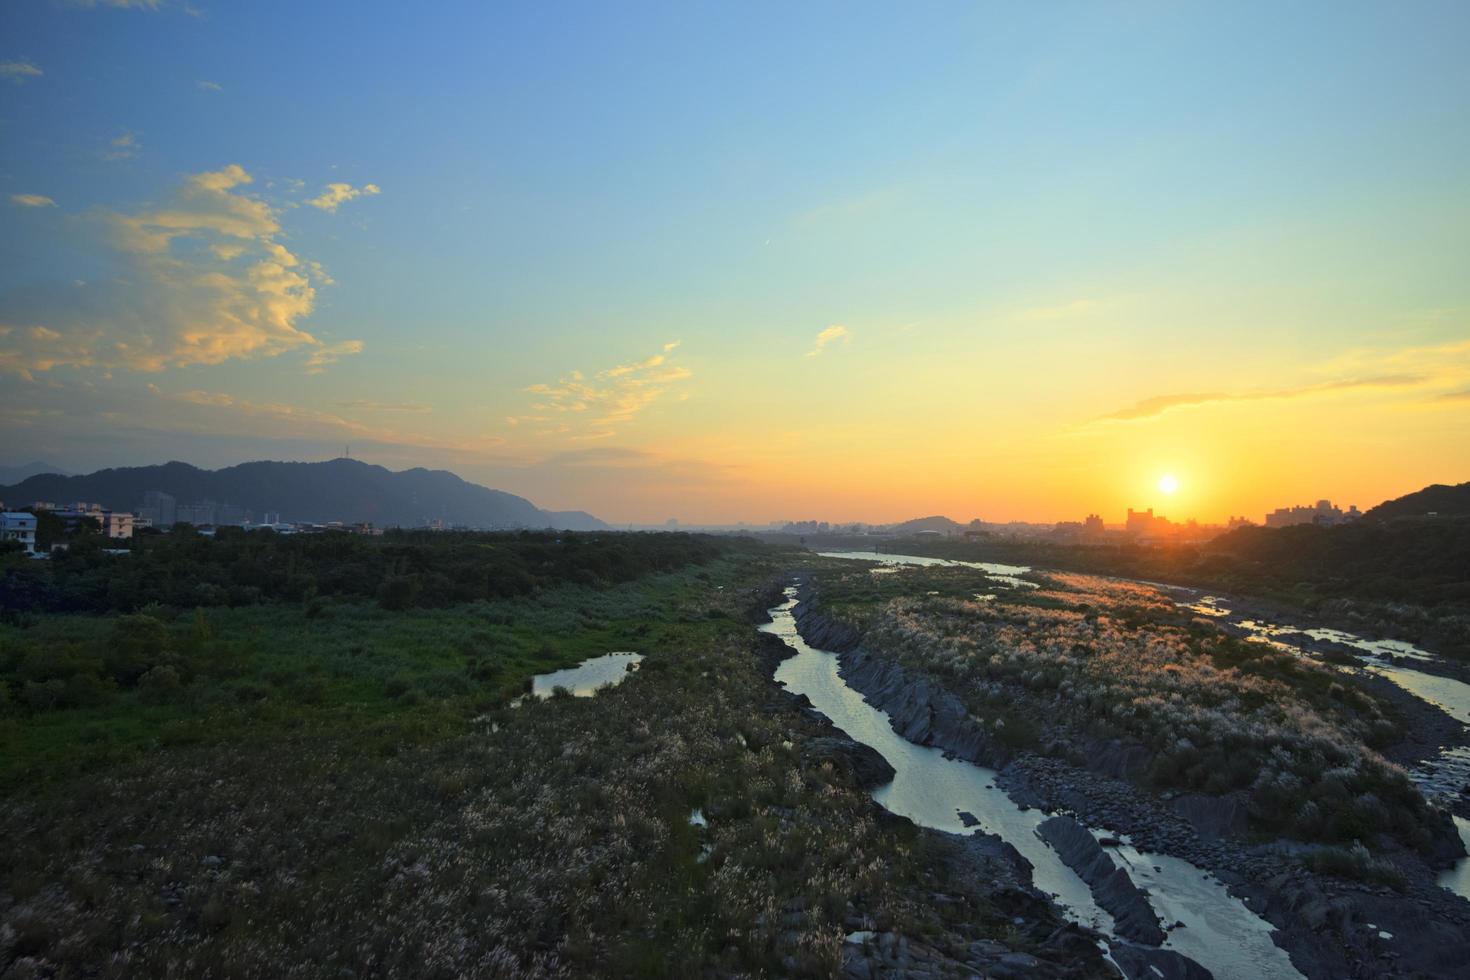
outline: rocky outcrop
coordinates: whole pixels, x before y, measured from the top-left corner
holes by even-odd
[[[1213,975],[1198,963],[1172,950],[1139,947],[1123,943],[1114,943],[1110,949],[1110,954],[1129,980],[1212,980]]]
[[[769,633],[756,633],[756,654],[767,674],[774,673],[781,662],[795,655],[796,651],[786,644],[778,637]]]
[[[1082,758],[1087,769],[1097,774],[1134,782],[1146,772],[1152,760],[1152,755],[1146,747],[1133,743],[1124,743],[1116,739],[1094,739],[1086,740],[1083,746]]]
[[[1246,794],[1238,792],[1223,795],[1183,794],[1170,801],[1170,807],[1187,821],[1203,838],[1216,839],[1245,832],[1247,823],[1244,801]]]
[[[830,761],[837,768],[849,774],[859,788],[866,790],[873,790],[892,781],[896,771],[882,755],[870,746],[856,741],[844,735],[839,734],[808,740],[803,747],[811,758],[818,762]]]
[[[1037,828],[1038,835],[1052,846],[1063,860],[1090,888],[1096,901],[1114,917],[1117,934],[1129,940],[1152,946],[1159,946],[1167,937],[1147,897],[1101,847],[1091,833],[1071,817],[1057,816],[1043,821]]]
[[[819,612],[809,596],[808,588],[804,584],[802,600],[792,611],[802,638],[814,648],[839,654],[849,651],[857,647],[861,638],[860,633],[852,626],[834,620]]]
[[[978,764],[993,765],[1001,762],[985,731],[971,720],[968,710],[959,698],[945,691],[929,678],[921,674],[911,674],[894,662],[855,649],[839,656],[839,671],[844,680],[875,706],[886,712],[895,731],[908,741],[923,745],[939,745],[950,755]]]

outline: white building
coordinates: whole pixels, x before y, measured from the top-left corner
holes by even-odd
[[[36,516],[28,512],[2,512],[0,516],[0,540],[15,540],[20,542],[28,553],[35,553]]]

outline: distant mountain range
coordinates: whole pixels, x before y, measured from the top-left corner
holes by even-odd
[[[59,467],[40,461],[34,461],[18,466],[0,466],[0,485],[7,485],[16,484],[33,476],[44,474],[55,474],[65,476],[73,475]]]
[[[1384,519],[1403,517],[1422,516],[1430,513],[1461,516],[1470,515],[1470,481],[1457,485],[1435,484],[1402,497],[1384,502],[1366,512],[1366,517]]]
[[[542,510],[524,498],[468,482],[448,471],[417,468],[398,472],[346,458],[314,463],[260,461],[209,471],[179,461],[150,466],[107,469],[79,477],[40,473],[0,487],[0,499],[8,506],[29,506],[37,500],[64,505],[84,500],[118,511],[136,511],[148,490],[170,493],[182,505],[206,500],[245,508],[259,521],[267,511],[279,513],[282,520],[297,522],[370,522],[379,527],[415,527],[437,519],[447,526],[553,528],[572,530],[606,530],[609,525],[581,511],[557,512]]]

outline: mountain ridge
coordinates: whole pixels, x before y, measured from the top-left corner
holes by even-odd
[[[1400,497],[1383,502],[1367,511],[1365,517],[1387,520],[1402,517],[1424,516],[1430,513],[1461,516],[1470,515],[1470,481],[1456,485],[1433,484]]]
[[[95,502],[113,510],[135,511],[148,490],[172,494],[180,504],[206,500],[236,505],[252,512],[258,520],[267,511],[278,512],[286,521],[368,523],[380,526],[421,526],[431,520],[441,520],[448,526],[555,528],[573,530],[606,530],[607,524],[582,511],[550,512],[519,496],[466,481],[450,471],[419,467],[397,471],[345,457],[322,462],[253,461],[209,471],[177,460],[150,466],[111,468],[80,476],[36,475],[0,489],[0,498],[10,506],[27,506],[38,499],[65,505],[77,501]]]

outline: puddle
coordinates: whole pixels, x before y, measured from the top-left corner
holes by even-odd
[[[575,697],[591,697],[602,688],[617,685],[636,669],[644,658],[641,654],[629,652],[613,652],[586,660],[574,667],[534,676],[531,694],[538,699],[550,698],[556,688],[564,688]]]

